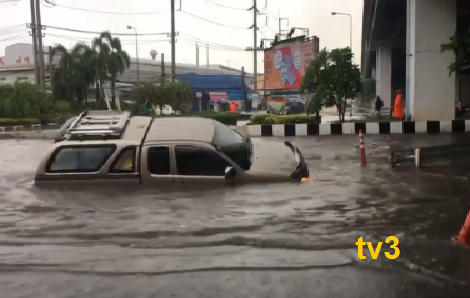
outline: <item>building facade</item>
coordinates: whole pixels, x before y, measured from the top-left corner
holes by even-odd
[[[469,18],[470,1],[462,0],[364,0],[364,6],[362,40],[362,73],[365,78],[374,78],[376,82],[376,92],[384,101],[385,107],[393,107],[396,90],[404,90],[406,105],[405,111],[407,119],[416,121],[435,120],[451,120],[455,118],[455,108],[456,102],[470,102],[470,81],[467,75],[460,73],[450,74],[448,67],[455,60],[455,56],[448,52],[441,52],[441,45],[449,41],[456,31],[461,20]]]

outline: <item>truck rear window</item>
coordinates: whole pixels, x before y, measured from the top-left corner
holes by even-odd
[[[116,149],[115,145],[97,145],[93,146],[67,146],[59,147],[52,155],[46,167],[46,172],[52,173],[71,172],[81,172],[79,173],[88,172],[92,173],[99,171],[114,152]]]

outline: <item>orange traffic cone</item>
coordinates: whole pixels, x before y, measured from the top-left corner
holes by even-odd
[[[458,236],[455,236],[451,238],[454,241],[466,246],[469,244],[470,238],[470,210],[469,212]]]

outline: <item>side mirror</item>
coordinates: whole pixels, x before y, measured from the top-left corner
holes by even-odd
[[[236,170],[232,167],[227,167],[225,170],[225,179],[231,179],[235,177],[236,175]]]

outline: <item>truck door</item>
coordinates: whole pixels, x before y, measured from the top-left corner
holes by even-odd
[[[168,145],[151,145],[143,147],[141,151],[140,162],[140,175],[142,184],[155,185],[159,184],[166,185],[173,183],[172,169],[173,161],[172,146]]]
[[[118,153],[109,168],[109,178],[117,183],[121,184],[140,184],[140,177],[138,172],[139,150],[137,150],[137,146],[126,146]]]

